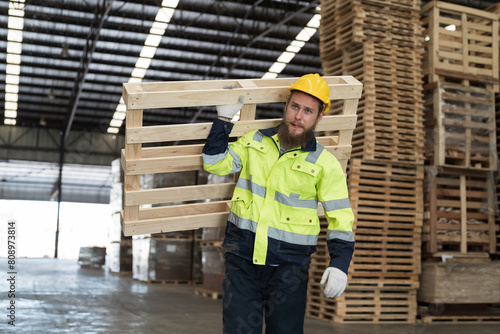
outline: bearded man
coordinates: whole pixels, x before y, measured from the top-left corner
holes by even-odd
[[[228,139],[233,126],[232,119],[244,104],[244,96],[240,97],[239,104],[217,106],[218,118],[215,119],[203,150],[204,168],[208,172],[223,175],[239,172],[239,177],[231,200],[231,211],[228,218],[223,245],[225,249],[225,275],[222,288],[223,296],[223,333],[261,333],[265,323],[266,333],[303,333],[310,255],[315,252],[320,228],[317,212],[318,200],[322,203],[328,223],[327,242],[331,261],[321,280],[321,285],[325,285],[323,292],[327,298],[339,297],[345,289],[347,281],[347,273],[354,249],[354,239],[352,229],[354,218],[349,201],[345,175],[338,160],[316,140],[313,129],[330,107],[329,88],[324,79],[317,74],[306,74],[291,85],[282,121],[278,127],[249,132],[230,145]]]

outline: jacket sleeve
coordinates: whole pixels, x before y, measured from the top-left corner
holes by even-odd
[[[330,257],[330,261],[329,266],[338,268],[347,274],[354,250],[355,241],[352,228],[354,221],[354,216],[350,204],[347,185],[345,175],[338,160],[332,156],[334,161],[326,165],[323,170],[323,174],[318,185],[318,196],[324,208],[326,218],[328,222],[327,237],[327,244]]]
[[[237,153],[229,146],[229,135],[231,132],[234,124],[230,122],[226,122],[216,118],[214,121],[206,142],[202,151],[203,161],[203,166],[206,171],[214,174],[225,175],[240,171],[241,164],[241,160]]]

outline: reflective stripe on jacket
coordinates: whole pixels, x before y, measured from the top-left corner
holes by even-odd
[[[280,156],[280,146],[276,128],[252,131],[243,136],[229,146],[227,140],[234,124],[215,119],[203,151],[204,169],[211,173],[222,175],[238,172],[240,173],[231,201],[231,212],[229,216],[224,245],[227,251],[232,252],[257,264],[277,265],[290,262],[299,263],[309,260],[311,254],[315,252],[320,228],[317,212],[318,200],[322,203],[328,223],[327,242],[331,258],[330,265],[347,272],[354,248],[354,239],[352,229],[354,218],[350,205],[345,177],[339,161],[314,138],[304,147],[290,150]]]

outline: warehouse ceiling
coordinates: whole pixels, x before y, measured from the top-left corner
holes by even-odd
[[[25,0],[24,28],[22,34],[22,52],[16,125],[23,127],[40,127],[58,129],[67,133],[71,130],[97,130],[106,132],[121,96],[123,83],[128,82],[162,4],[162,0],[112,1],[108,0]],[[146,82],[159,81],[207,80],[233,78],[261,78],[317,11],[319,1],[273,0],[224,1],[180,0],[142,81]],[[321,62],[318,55],[318,34],[316,33],[282,72],[280,76],[299,76],[307,72],[321,72]],[[197,109],[178,110],[147,110],[144,115],[144,125],[169,124],[212,121],[214,110],[207,110],[194,119]],[[6,63],[8,0],[0,3],[0,101],[4,102]],[[267,117],[267,110],[262,110],[262,117]],[[170,5],[176,1],[163,1]]]
[[[145,82],[253,78],[262,78],[317,12],[318,1],[276,0],[219,1],[205,0],[133,0],[129,1],[95,0],[26,0],[10,2],[10,9],[24,8],[24,23],[22,29],[21,53],[15,111],[11,110],[12,95],[11,72],[8,45],[12,40],[9,29],[9,1],[0,1],[0,106],[3,118],[0,127],[0,160],[4,161],[1,169],[0,198],[37,199],[50,199],[61,189],[68,201],[68,193],[58,183],[73,185],[71,193],[75,194],[80,183],[83,201],[93,201],[88,193],[93,194],[96,202],[102,202],[102,188],[109,189],[111,177],[110,161],[118,156],[123,144],[124,127],[119,121],[114,129],[117,135],[109,134],[110,125],[120,102],[123,84],[135,79]],[[215,116],[215,108],[144,110],[144,126],[192,122],[211,122]],[[321,72],[321,62],[318,55],[319,36],[316,31],[304,44],[296,55],[278,76],[299,76],[308,72]],[[152,28],[158,27],[159,8],[165,9],[160,23],[167,27],[163,32],[159,28],[160,39],[146,71],[138,62],[146,46],[153,44],[150,40]],[[92,184],[76,176],[86,164],[107,165],[99,177],[93,168],[87,173],[101,182],[91,189]],[[258,118],[280,117],[279,106],[269,105],[259,108]],[[138,65],[143,70],[139,80],[136,72]],[[62,170],[57,167],[60,161],[66,165]],[[5,119],[16,125],[3,125]],[[27,159],[39,162],[26,164]],[[21,183],[24,175],[30,176]],[[78,200],[74,195],[71,200]]]
[[[101,189],[110,187],[110,161],[118,157],[123,144],[123,113],[118,113],[123,83],[135,80],[146,82],[251,78],[261,78],[273,71],[279,77],[296,77],[308,73],[322,73],[319,51],[319,35],[317,31],[300,40],[294,57],[279,71],[273,67],[290,45],[297,46],[297,37],[318,12],[319,0],[306,1],[292,0],[242,0],[238,1],[196,0],[15,0],[0,2],[0,135],[0,153],[1,171],[0,198],[41,199],[53,198],[61,182],[63,169],[57,164],[92,165],[108,166],[98,177],[93,169],[88,173],[101,182],[95,185],[96,198],[103,198]],[[144,126],[195,122],[210,122],[215,116],[215,108],[145,109],[143,122]],[[79,167],[67,170],[67,184],[74,184],[72,192],[77,193],[79,188],[88,193],[84,179],[70,175],[86,173]],[[260,105],[256,112],[259,119],[280,117],[282,105]],[[19,191],[20,186],[28,190],[30,184],[45,184],[50,196],[29,196],[29,190]],[[497,1],[464,0],[452,2],[471,7],[486,8]],[[22,27],[11,27],[10,10],[24,9]],[[151,44],[157,46],[146,63],[140,61]],[[13,57],[8,45],[17,42],[19,58]],[[30,174],[30,182],[18,183],[24,173]],[[22,38],[11,32],[16,29],[22,32]],[[41,164],[26,164],[26,161],[39,161]],[[53,172],[48,179],[44,173],[49,170]],[[153,33],[160,37],[155,45]],[[165,11],[159,19],[160,7]],[[83,201],[93,201],[89,195]]]

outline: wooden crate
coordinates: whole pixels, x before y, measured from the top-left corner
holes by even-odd
[[[432,83],[442,81],[446,78],[454,78],[467,81],[467,85],[482,84],[487,88],[499,92],[499,23],[498,15],[487,11],[438,1],[433,1],[422,7],[422,23],[426,40],[424,46],[426,51],[424,59],[424,74],[427,78],[427,83]]]
[[[235,184],[231,183],[199,185],[153,189],[140,189],[140,175],[184,171],[202,170],[202,146],[199,142],[205,140],[211,128],[211,123],[203,123],[142,127],[142,110],[152,108],[177,108],[193,106],[209,106],[236,103],[240,95],[244,95],[246,103],[242,110],[240,119],[234,127],[230,137],[237,137],[255,129],[271,127],[279,124],[280,119],[255,120],[255,108],[258,103],[285,102],[288,95],[288,87],[299,78],[281,78],[277,79],[258,79],[199,81],[152,83],[132,83],[124,84],[124,100],[127,107],[126,128],[126,145],[122,153],[122,166],[125,175],[124,190],[124,208],[121,213],[124,235],[132,235],[198,229],[204,227],[225,226],[229,212],[228,203],[223,200],[231,197]],[[350,155],[352,133],[356,123],[356,112],[358,100],[361,95],[362,84],[351,76],[324,77],[329,86],[331,100],[344,100],[343,115],[325,116],[317,127],[317,131],[327,131],[333,135],[318,137],[319,141],[336,156],[345,170]],[[223,89],[224,85],[238,85],[238,89]],[[169,205],[158,207],[146,207],[159,203]],[[208,199],[219,199],[214,202],[204,202]],[[187,143],[168,146],[169,143]],[[178,202],[189,202],[190,204],[174,204]],[[143,147],[149,143],[152,147]]]
[[[429,166],[426,170],[425,207],[427,216],[424,220],[423,243],[425,251],[432,253],[443,251],[463,253],[474,252],[483,252],[496,253],[496,235],[498,227],[495,223],[495,202],[493,174],[485,172],[471,170],[467,171]]]
[[[416,323],[417,307],[416,295],[418,286],[418,281],[392,281],[388,280],[380,281],[349,280],[345,291],[341,297],[330,299],[324,297],[321,286],[319,284],[319,278],[310,277],[308,287],[308,295],[306,307],[306,316],[313,317],[337,323],[364,323],[368,322],[381,323]]]
[[[319,30],[320,38],[320,57],[325,60],[333,58],[335,52],[355,43],[362,43],[368,41],[415,49],[421,47],[421,33],[422,29],[419,18],[420,0],[391,1],[361,0],[344,1],[340,0],[322,0],[321,5],[321,25]]]
[[[345,73],[350,73],[363,83],[364,87],[362,96],[358,106],[358,118],[352,141],[352,157],[361,158],[367,160],[376,160],[392,162],[402,162],[416,164],[423,164],[424,135],[423,122],[423,108],[421,70],[421,57],[419,52],[413,49],[369,42],[365,42],[338,51],[331,60],[323,60],[324,71],[330,75],[341,75]],[[333,114],[343,106],[339,103],[335,103],[332,108]]]

